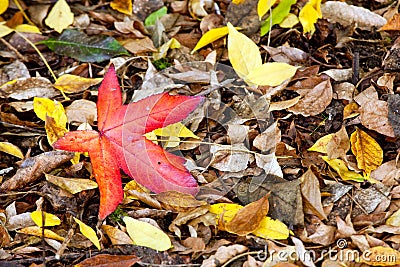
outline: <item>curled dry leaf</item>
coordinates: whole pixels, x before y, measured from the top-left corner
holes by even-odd
[[[28,158],[22,162],[22,163],[14,176],[4,182],[0,187],[0,191],[11,191],[19,189],[35,181],[40,178],[43,173],[47,173],[64,163],[68,162],[70,160],[74,157],[74,153],[62,151],[49,151],[51,152],[46,152],[31,158]]]
[[[201,267],[216,267],[220,265],[221,264],[223,264],[235,256],[244,252],[248,249],[247,247],[239,244],[233,244],[235,245],[227,246],[223,246],[219,248],[218,249],[216,253],[209,258],[203,261]],[[218,262],[218,265],[215,263]]]
[[[204,201],[199,201],[195,199],[192,195],[183,193],[176,191],[165,191],[167,192],[162,192],[156,195],[155,198],[160,202],[162,207],[165,209],[174,211],[178,212],[185,211],[205,205],[209,205]]]
[[[318,179],[312,171],[313,170],[309,169],[303,175],[300,179],[302,180],[301,187],[301,192],[304,200],[303,204],[306,211],[317,216],[322,220],[327,218],[323,209],[321,201],[320,185],[319,184]]]
[[[352,5],[348,5],[347,3],[338,1],[328,1],[321,5],[322,17],[334,23],[338,23],[346,27],[350,26],[354,24],[361,29],[368,30],[372,30],[373,27],[380,28],[386,24],[386,19],[379,15],[370,11],[370,10]]]

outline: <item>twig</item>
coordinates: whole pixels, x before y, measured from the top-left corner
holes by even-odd
[[[5,38],[0,37],[0,41],[9,49],[14,52],[21,61],[26,62],[29,60],[24,56],[15,48],[4,39]]]

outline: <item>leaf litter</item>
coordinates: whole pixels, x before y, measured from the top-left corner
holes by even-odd
[[[398,199],[400,195],[398,180],[398,81],[394,72],[399,69],[395,32],[398,14],[395,6],[379,1],[364,3],[325,1],[234,1],[230,3],[189,1],[187,10],[180,2],[168,3],[154,0],[130,1],[120,0],[88,8],[80,1],[59,1],[55,4],[39,5],[36,1],[26,10],[24,1],[0,3],[1,17],[6,23],[0,27],[1,43],[0,94],[0,259],[11,264],[55,264],[60,261],[67,265],[85,266],[102,265],[171,265],[194,264],[206,266],[234,263],[245,266],[303,265],[309,266],[334,264],[329,256],[317,261],[324,249],[347,242],[347,247],[340,247],[337,254],[370,252],[376,257],[394,257],[392,262],[362,261],[366,264],[390,266],[398,264]],[[56,152],[51,145],[63,135],[70,136],[98,132],[114,141],[122,140],[122,145],[110,148],[107,159],[97,165],[92,145],[80,153]],[[171,109],[160,122],[145,109],[157,109],[156,94],[170,98],[205,99],[190,115],[171,102]],[[179,172],[171,174],[169,164],[174,165],[194,181],[191,186],[197,192],[179,192],[182,188],[165,186],[165,181],[180,182],[183,177]],[[96,108],[107,102],[118,103],[116,115],[96,113]],[[262,253],[266,249],[297,254],[290,262]],[[117,69],[112,83],[107,76],[108,60],[113,61]],[[111,184],[116,188],[109,196],[115,203],[104,201],[104,189]],[[118,179],[99,179],[100,170],[114,173]],[[108,123],[125,126],[121,132],[104,128]],[[144,113],[142,128],[131,118]],[[154,170],[166,179],[155,185]],[[311,251],[317,254],[315,258],[306,259],[301,256]],[[107,99],[101,95],[104,88],[113,92]],[[118,153],[119,146],[135,153]],[[342,257],[340,264],[349,264],[350,258]],[[54,12],[60,12],[61,19],[54,19]],[[92,255],[85,254],[87,249],[94,248]],[[138,159],[151,164],[137,165]],[[126,174],[133,176],[137,181],[128,180]],[[36,43],[39,54],[29,42]],[[173,118],[173,113],[180,114],[179,120]]]

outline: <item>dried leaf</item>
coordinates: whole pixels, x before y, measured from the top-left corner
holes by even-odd
[[[374,170],[382,164],[383,158],[383,152],[381,148],[377,142],[373,138],[363,131],[358,128],[352,133],[350,139],[351,145],[351,149],[357,160],[357,164],[358,168],[364,170],[368,176],[373,170]]]
[[[94,189],[98,187],[97,183],[93,181],[88,179],[72,178],[68,178],[56,176],[48,174],[45,174],[46,180],[69,192],[69,193],[74,194],[78,193],[82,191],[87,190]]]
[[[43,216],[44,218],[44,226],[54,226],[59,225],[61,224],[61,220],[56,216],[52,214],[46,212],[38,211],[34,211],[31,213],[31,217],[37,226],[42,227],[43,227]]]
[[[317,140],[312,147],[309,148],[308,151],[311,151],[323,153],[327,153],[327,145],[331,140],[333,136],[333,134],[329,134],[327,135],[326,135]]]
[[[64,242],[63,241],[65,240],[64,237],[63,237],[48,229],[43,229],[43,228],[36,226],[29,226],[31,227],[26,227],[17,231],[19,233],[20,233],[42,237],[42,231],[44,230],[44,237],[47,238],[56,240]]]
[[[70,25],[73,23],[74,19],[74,15],[71,11],[71,10],[66,0],[58,0],[51,10],[45,21],[46,25],[53,29],[59,33],[60,33]]]
[[[398,210],[392,214],[386,221],[386,225],[396,226],[399,227],[400,225],[400,210]]]
[[[102,225],[102,230],[104,230],[104,231],[110,239],[112,244],[115,245],[126,245],[133,244],[133,242],[129,236],[124,232],[115,227],[107,225]]]
[[[65,74],[60,77],[56,81],[53,86],[61,91],[65,93],[76,93],[81,92],[87,89],[92,86],[96,85],[102,81],[102,79],[100,78],[86,78],[79,76],[69,74]]]
[[[227,246],[223,246],[219,247],[216,253],[207,259],[203,261],[201,267],[216,267],[222,265],[232,258],[236,256],[237,255],[244,253],[248,248],[242,245],[238,244],[233,244],[235,245]]]
[[[260,223],[265,217],[268,212],[269,208],[269,203],[268,201],[269,193],[259,200],[251,203],[240,209],[235,215],[232,220],[226,223],[225,226],[226,231],[240,235],[246,235],[254,231],[259,227]]]
[[[301,187],[301,192],[304,200],[303,203],[304,207],[310,211],[315,215],[321,219],[327,219],[321,201],[320,185],[319,184],[318,179],[312,171],[313,170],[309,169],[299,178],[302,180]]]
[[[326,146],[327,154],[329,159],[338,158],[346,159],[346,152],[350,149],[350,143],[349,138],[347,134],[345,126],[342,126],[341,130],[333,134],[332,133],[332,137]]]
[[[192,195],[179,192],[175,191],[165,191],[167,192],[162,192],[153,197],[155,197],[156,201],[157,199],[161,204],[164,209],[169,210],[176,212],[186,211],[191,209],[205,205],[208,205],[207,202],[203,201],[196,200]]]
[[[400,264],[400,252],[390,247],[376,246],[377,247],[373,247],[368,250],[368,256],[366,257],[361,257],[360,262],[363,263],[367,264],[370,266],[394,266]],[[383,260],[383,259],[387,259],[388,260]]]
[[[321,7],[322,17],[327,20],[334,23],[338,23],[346,27],[353,25],[356,25],[358,28],[366,30],[372,30],[373,27],[380,28],[386,24],[386,19],[379,15],[365,8],[352,5],[348,5],[347,3],[338,1],[326,1]]]
[[[334,169],[343,180],[352,180],[358,182],[362,182],[366,179],[362,175],[353,171],[349,171],[344,161],[340,159],[330,159],[326,156],[322,156],[321,158],[326,162],[327,162],[330,167]]]
[[[267,239],[280,240],[288,239],[290,231],[288,227],[283,223],[277,219],[273,219],[269,217],[264,217],[261,221],[257,229],[251,233],[259,237]]]
[[[130,0],[112,0],[110,4],[111,8],[127,15],[132,15],[133,7],[132,2],[134,1]]]
[[[100,254],[95,256],[94,256],[84,260],[73,266],[78,267],[115,267],[130,266],[134,266],[137,262],[141,261],[140,260],[137,256],[133,255],[114,255],[104,254]]]
[[[80,232],[86,237],[96,246],[98,250],[101,250],[101,248],[98,237],[97,236],[95,231],[90,227],[78,219],[74,217],[75,222],[78,223],[78,224],[80,228]]]
[[[122,218],[126,225],[128,233],[135,245],[147,247],[160,251],[165,251],[172,247],[171,242],[167,234],[158,228],[146,222],[143,222],[126,216]],[[137,230],[140,229],[140,231]]]
[[[383,31],[399,31],[400,29],[400,14],[398,13],[396,13],[389,21],[378,30]]]

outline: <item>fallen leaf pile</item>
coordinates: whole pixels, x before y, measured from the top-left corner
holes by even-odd
[[[212,0],[169,1],[153,0],[72,1],[0,0],[0,266],[272,266],[400,266],[400,159],[399,36],[400,24],[399,1],[243,0],[222,1]]]

